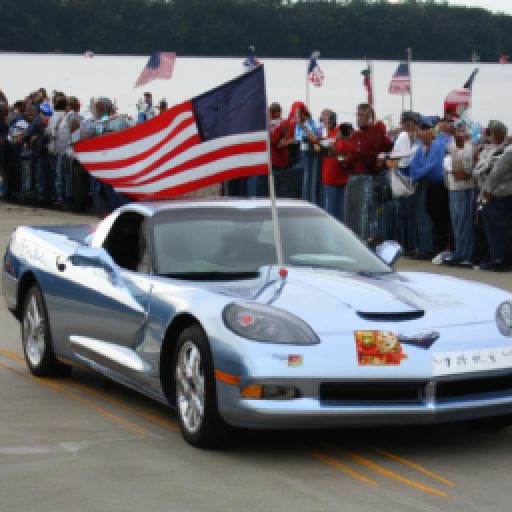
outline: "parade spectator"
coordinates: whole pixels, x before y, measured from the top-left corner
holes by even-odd
[[[392,198],[385,206],[386,232],[389,237],[400,242],[406,254],[412,255],[416,246],[416,183],[412,182],[410,166],[412,159],[420,144],[418,136],[420,116],[416,112],[404,111],[401,116],[401,128],[397,135],[391,152],[386,162],[389,172],[389,176]]]
[[[161,113],[168,109],[168,105],[167,101],[164,97],[159,103],[159,113]]]
[[[3,92],[0,89],[0,198],[5,196],[7,189],[7,177],[6,166],[7,146],[8,124],[7,120],[8,110],[8,104],[7,99]]]
[[[358,129],[352,133],[348,142],[341,147],[341,153],[344,158],[343,167],[350,176],[346,189],[345,210],[344,218],[346,223],[363,241],[375,244],[383,227],[382,211],[385,200],[386,180],[383,173],[384,167],[384,160],[379,160],[379,155],[389,152],[392,148],[392,143],[386,134],[386,126],[380,121],[376,121],[373,109],[369,104],[363,103],[357,106],[357,123]]]
[[[486,154],[481,157],[475,169],[480,190],[478,201],[479,205],[479,217],[482,222],[489,249],[489,259],[479,264],[480,270],[506,270],[512,263],[512,196],[512,147],[508,144],[507,133],[507,127],[499,121],[491,121],[489,125],[491,140],[491,146]]]
[[[269,106],[269,135],[271,151],[271,160],[276,196],[282,198],[301,198],[302,175],[297,169],[293,167],[294,160],[296,161],[299,149],[298,144],[294,137],[295,123],[290,122],[289,119],[282,119],[282,109],[280,103],[274,102]]]
[[[292,122],[292,116],[295,123],[295,140],[300,143],[300,165],[303,170],[302,199],[309,201],[314,204],[319,204],[319,170],[320,150],[319,141],[321,134],[321,128],[317,127],[308,109],[304,103],[300,102],[295,102],[292,106],[289,117],[289,121]]]
[[[344,207],[344,199],[345,187],[348,181],[348,176],[342,168],[334,147],[336,140],[343,137],[340,132],[340,128],[337,124],[337,116],[331,109],[325,109],[322,113],[321,118],[324,130],[324,136],[320,144],[324,147],[321,164],[322,200],[324,210],[340,221],[343,221]]]
[[[444,165],[446,185],[449,193],[449,203],[454,245],[453,251],[451,256],[443,259],[442,264],[471,267],[474,248],[475,189],[472,171],[475,164],[474,157],[475,151],[474,146],[469,138],[466,125],[462,120],[454,122],[455,130],[455,147],[449,149],[449,153],[445,158]]]
[[[62,165],[62,158],[67,146],[67,141],[62,139],[62,130],[59,130],[66,115],[66,110],[67,104],[66,97],[60,93],[55,95],[53,100],[54,112],[50,119],[46,129],[47,142],[47,147],[49,155],[49,164],[50,172],[54,186],[52,191],[51,198],[59,205],[63,203],[63,188]]]

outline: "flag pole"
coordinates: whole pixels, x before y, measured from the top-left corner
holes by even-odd
[[[309,78],[309,61],[310,63],[309,59],[307,62],[306,71],[306,105],[309,112],[310,110],[310,97]]]
[[[268,165],[268,171],[269,193],[271,204],[272,219],[273,225],[274,237],[276,249],[277,263],[279,266],[283,266],[284,262],[278,214],[276,199],[276,194],[272,170],[270,136],[270,127],[268,111],[268,101],[266,89],[266,82],[265,73],[263,69],[265,84],[266,126],[267,157]]]
[[[412,62],[412,50],[411,48],[407,48],[408,66],[409,71],[410,95],[410,109],[412,112],[413,108],[413,98],[412,89],[413,91],[412,82],[411,64]]]

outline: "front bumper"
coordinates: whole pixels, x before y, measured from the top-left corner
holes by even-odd
[[[501,380],[510,378],[511,390],[503,389],[450,397],[435,397],[437,381],[424,382],[424,393],[420,393],[416,400],[402,401],[383,400],[376,404],[367,399],[361,402],[351,401],[322,400],[320,396],[303,396],[299,398],[283,400],[266,399],[241,399],[239,388],[223,383],[217,383],[219,410],[226,422],[234,426],[262,429],[344,427],[398,425],[414,425],[444,423],[512,414],[512,375],[499,376]],[[309,382],[310,388],[319,388],[319,383]],[[288,385],[295,385],[289,381]]]

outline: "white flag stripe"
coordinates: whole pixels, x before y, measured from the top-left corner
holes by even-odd
[[[241,143],[265,141],[267,136],[266,132],[256,132],[232,135],[223,137],[195,145],[172,158],[143,176],[133,181],[135,183],[151,179],[168,170],[178,166],[204,154]],[[140,166],[141,168],[129,173],[125,172],[127,168],[123,168],[118,170],[106,170],[90,171],[93,176],[106,179],[127,177],[144,169],[144,161],[129,167]]]
[[[121,193],[138,194],[149,194],[156,193],[162,190],[194,181],[220,173],[230,169],[253,166],[267,163],[267,156],[266,152],[256,152],[254,153],[245,153],[241,155],[230,156],[213,161],[198,167],[189,169],[185,172],[181,172],[144,185],[129,187],[116,187],[116,190]]]
[[[121,160],[148,150],[156,145],[178,126],[183,121],[193,116],[192,111],[186,111],[176,116],[168,126],[156,133],[147,137],[135,141],[131,143],[103,150],[86,152],[88,151],[80,152],[80,160],[82,164],[95,163],[109,161]]]
[[[153,179],[160,174],[170,169],[178,166],[202,155],[228,147],[243,143],[265,141],[266,143],[267,137],[266,131],[257,132],[237,134],[218,138],[193,146],[157,168],[134,181],[134,183],[139,183],[146,180]]]
[[[194,123],[183,130],[165,144],[158,150],[151,154],[146,158],[127,166],[116,169],[97,169],[90,172],[96,177],[114,178],[127,177],[134,175],[150,166],[160,158],[174,149],[180,144],[186,141],[198,133],[196,125]]]

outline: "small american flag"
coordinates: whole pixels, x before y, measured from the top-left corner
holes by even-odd
[[[182,103],[145,122],[128,129],[79,142],[74,147],[75,155],[85,169],[96,178],[113,186],[115,190],[136,200],[155,198],[162,199],[186,193],[230,179],[268,173],[265,84],[263,66],[259,66],[252,71],[197,97]]]
[[[410,90],[411,84],[410,80],[409,65],[407,62],[401,62],[398,66],[391,80],[388,90],[389,94],[402,94],[400,95],[410,94]]]
[[[163,79],[171,79],[176,59],[176,53],[172,52],[155,52],[151,54],[145,67],[141,73],[134,86],[135,87],[142,86],[153,80],[158,78]]]
[[[319,52],[313,52],[310,58],[308,69],[308,79],[314,86],[319,87],[323,84],[324,78],[324,73],[319,66],[317,60],[320,56]]]

